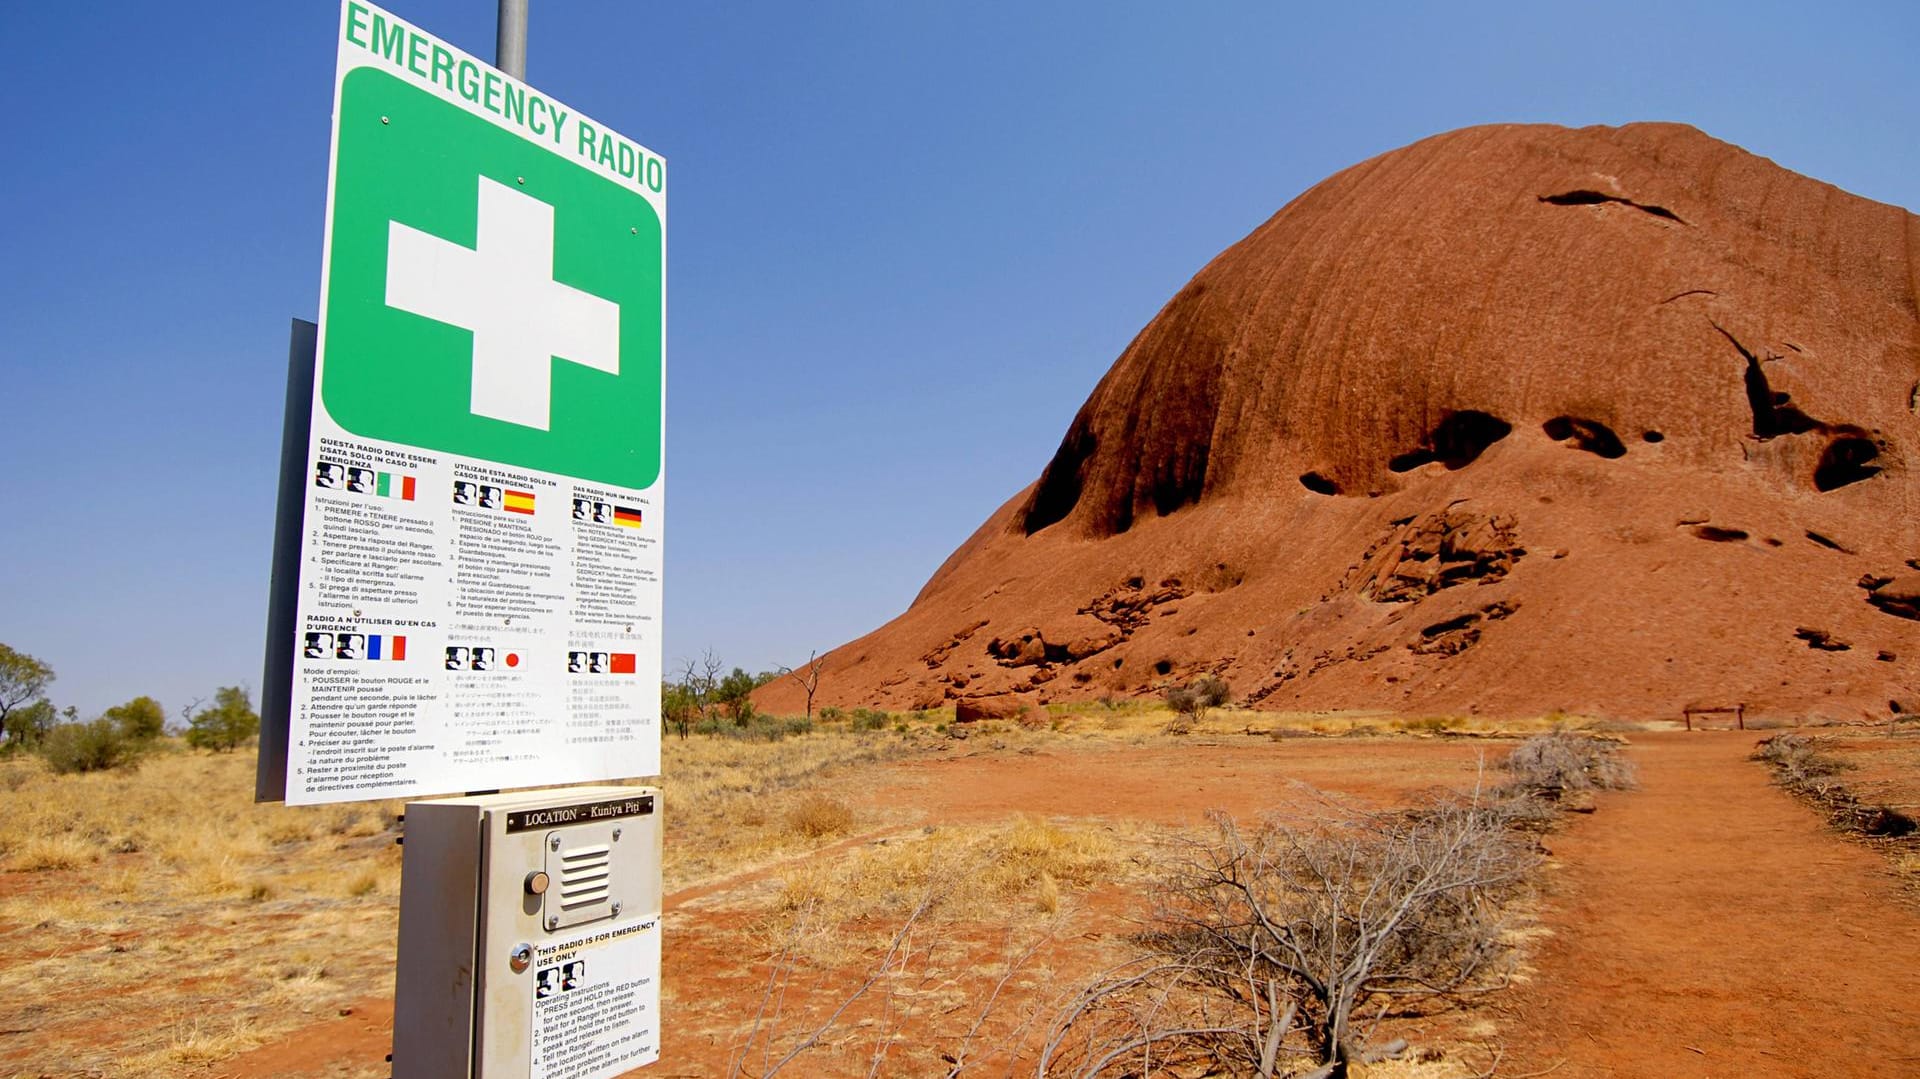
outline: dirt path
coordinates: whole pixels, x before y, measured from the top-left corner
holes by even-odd
[[[1724,1077],[1920,1075],[1920,913],[1898,893],[1880,856],[1834,835],[1815,812],[1769,785],[1767,770],[1747,759],[1755,734],[1699,733],[1635,734],[1632,755],[1640,767],[1640,790],[1602,798],[1598,812],[1548,840],[1561,867],[1544,920],[1554,933],[1535,960],[1533,980],[1501,1005],[1510,1049],[1501,1074],[1519,1075],[1554,1066],[1555,1077],[1626,1076]]]

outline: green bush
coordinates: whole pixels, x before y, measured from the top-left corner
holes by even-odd
[[[884,729],[891,721],[892,717],[886,711],[863,708],[857,708],[851,713],[852,729],[856,731],[875,731]]]
[[[760,741],[777,742],[788,737],[810,733],[814,727],[812,721],[804,717],[781,717],[755,713],[742,722],[714,716],[702,721],[693,727],[694,731],[703,735],[743,741]]]
[[[102,717],[114,723],[125,737],[134,741],[147,741],[159,738],[164,734],[166,718],[164,708],[152,697],[144,695],[108,709]]]
[[[837,706],[827,706],[820,708],[818,713],[820,720],[824,722],[837,722],[847,717],[845,711]]]
[[[258,733],[260,719],[252,707],[246,690],[241,687],[222,687],[216,691],[215,703],[197,713],[190,719],[186,739],[190,746],[221,751],[233,750]]]
[[[742,726],[750,724],[754,716],[754,707],[750,696],[758,684],[754,676],[747,673],[742,668],[736,667],[718,683],[713,693],[714,700],[719,704]]]
[[[133,765],[139,756],[140,740],[127,736],[116,721],[104,717],[88,722],[58,724],[46,735],[39,749],[52,771],[62,774],[102,771]]]

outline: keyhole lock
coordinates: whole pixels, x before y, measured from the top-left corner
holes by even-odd
[[[510,969],[516,974],[525,972],[531,964],[533,956],[533,950],[528,943],[520,943],[511,950],[509,958]]]

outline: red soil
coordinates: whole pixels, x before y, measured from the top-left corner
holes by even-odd
[[[1639,791],[1602,796],[1597,813],[1549,840],[1561,871],[1544,921],[1555,933],[1542,947],[1531,984],[1509,994],[1507,1075],[1555,1066],[1555,1076],[1792,1077],[1920,1075],[1920,915],[1899,891],[1879,854],[1835,835],[1815,811],[1768,784],[1768,770],[1746,759],[1757,737],[1751,733],[1636,734],[1632,754],[1642,770]]]
[[[1900,894],[1880,856],[1831,832],[1816,812],[1769,785],[1766,768],[1746,759],[1756,733],[1636,733],[1631,751],[1641,770],[1641,790],[1602,796],[1596,813],[1547,838],[1555,860],[1542,922],[1552,935],[1534,945],[1529,980],[1488,1003],[1507,1049],[1500,1074],[1519,1075],[1550,1067],[1564,1076],[1878,1076],[1920,1073],[1920,913]],[[1191,825],[1210,807],[1245,815],[1287,800],[1291,779],[1380,804],[1437,784],[1472,785],[1481,745],[1437,740],[1247,741],[1076,752],[985,753],[901,765],[849,779],[845,792],[865,806],[909,806],[929,822],[991,822],[1016,813]],[[667,1048],[659,1076],[721,1076],[761,997],[768,971],[750,930],[772,886],[766,867],[668,897]],[[360,1075],[387,1050],[380,1006],[369,1005],[218,1069],[232,1076]],[[1060,986],[1086,971],[1138,911],[1138,896],[1094,895],[1075,935],[1042,957]],[[812,1053],[793,1074],[865,1073],[864,1043],[851,1035],[846,1047]],[[831,1006],[860,972],[830,972],[791,990],[791,1010]],[[971,1003],[927,1020],[947,1045],[973,1014]],[[919,1074],[909,1046],[896,1053],[886,1074]],[[976,1002],[992,985],[981,972],[954,991]],[[991,959],[994,941],[962,941],[971,954]]]

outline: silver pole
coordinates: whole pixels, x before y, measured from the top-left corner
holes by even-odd
[[[496,67],[507,74],[524,82],[526,78],[526,62],[528,23],[528,0],[499,0],[498,13],[496,55]]]

